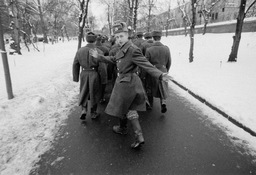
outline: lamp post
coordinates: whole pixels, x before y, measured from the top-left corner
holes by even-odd
[[[6,86],[8,97],[8,99],[11,99],[15,96],[13,96],[11,80],[9,68],[8,62],[7,55],[5,48],[4,41],[3,33],[3,29],[1,17],[1,12],[0,15],[0,50],[2,58],[4,71],[5,74]]]

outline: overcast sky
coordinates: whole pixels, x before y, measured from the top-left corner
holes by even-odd
[[[95,0],[97,1],[91,1],[89,11],[89,15],[92,15],[96,17],[97,23],[99,28],[101,29],[103,26],[103,25],[107,23],[107,17],[105,9],[107,8],[105,4],[101,3],[100,4],[100,0]],[[156,3],[157,11],[159,11],[154,13],[160,13],[168,10],[169,2],[171,6],[171,8],[173,8],[177,6],[177,0],[156,0]]]

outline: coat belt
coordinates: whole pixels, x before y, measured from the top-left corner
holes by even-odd
[[[96,67],[93,67],[89,68],[82,68],[83,71],[97,71],[99,69]]]
[[[133,73],[117,73],[117,76],[121,78],[124,77],[128,76],[137,75],[137,73],[135,72],[131,72]]]

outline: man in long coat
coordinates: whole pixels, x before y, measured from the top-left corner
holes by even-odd
[[[166,73],[169,71],[171,64],[171,57],[169,48],[161,43],[160,40],[161,40],[162,32],[160,31],[153,31],[152,34],[154,41],[154,43],[146,50],[146,54],[145,55],[151,64],[161,71]],[[152,77],[150,83],[152,83],[152,87],[151,91],[153,96],[157,98],[160,98],[161,110],[162,113],[165,113],[167,110],[166,104],[166,100],[169,94],[168,91],[168,83]]]
[[[96,119],[99,115],[97,112],[97,105],[100,99],[100,78],[98,73],[99,61],[92,58],[92,57],[89,53],[90,48],[91,49],[97,49],[99,53],[103,52],[96,48],[95,43],[97,36],[92,32],[88,32],[86,36],[86,40],[88,43],[87,45],[83,47],[78,50],[74,59],[73,66],[73,81],[78,82],[79,80],[79,75],[80,77],[80,87],[79,106],[82,106],[82,112],[80,118],[81,120],[85,120],[86,118],[88,104],[88,100],[90,100],[91,106],[91,119]],[[82,69],[81,74],[80,72],[80,68]]]
[[[153,41],[151,32],[148,32],[144,34],[145,42],[144,42],[141,44],[142,50],[143,55],[145,56],[146,50],[148,48],[152,45],[154,41]]]
[[[152,87],[151,89],[152,83],[151,84],[152,79],[151,76],[144,71],[142,69],[140,73],[141,74],[140,76],[142,80],[144,87],[146,91],[149,102],[149,104],[147,104],[147,109],[150,110],[152,109],[153,102]],[[152,33],[150,32],[148,32],[144,34],[144,37],[146,41],[141,44],[142,52],[144,56],[145,56],[145,55],[147,48],[151,47],[153,43],[154,42],[152,38]]]
[[[135,135],[135,142],[130,146],[133,148],[138,148],[144,143],[144,139],[141,128],[138,118],[139,118],[137,111],[146,111],[146,94],[143,87],[142,83],[138,75],[136,74],[138,66],[144,69],[154,77],[157,79],[168,81],[171,77],[155,68],[142,54],[139,48],[132,44],[132,42],[128,40],[128,31],[127,27],[125,23],[120,23],[114,27],[114,33],[118,42],[121,46],[119,52],[114,56],[110,56],[106,57],[100,54],[96,50],[91,50],[91,55],[96,59],[102,61],[108,61],[116,63],[118,72],[118,76],[115,83],[109,102],[105,110],[106,113],[110,115],[115,116],[120,118],[120,124],[113,127],[113,131],[119,134],[127,134],[127,119],[131,122]]]
[[[101,81],[101,96],[100,103],[104,103],[106,101],[104,97],[106,87],[108,79],[107,65],[108,67],[107,63],[100,62],[99,65],[98,71],[100,75]],[[97,34],[96,44],[95,44],[97,48],[101,50],[103,52],[104,56],[108,56],[109,54],[109,49],[105,46],[103,46],[102,42],[102,38],[103,36],[99,34],[98,36]]]

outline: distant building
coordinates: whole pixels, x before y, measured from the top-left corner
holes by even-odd
[[[191,19],[191,3],[192,2],[188,1],[187,2],[179,7],[174,8],[164,12],[158,15],[154,15],[151,17],[150,28],[151,31],[157,29],[162,30],[178,28],[184,27],[183,17],[182,12],[179,8],[183,9],[184,8],[187,14]],[[211,23],[227,21],[236,19],[238,15],[240,3],[240,0],[220,0],[212,9],[211,14],[210,12],[208,23]],[[197,8],[196,25],[204,24],[204,16],[199,12],[205,8],[209,10],[211,6],[211,4],[219,0],[199,0]],[[138,21],[137,26],[137,30],[143,31],[147,31],[148,27],[148,18],[145,17],[139,20]],[[254,5],[250,10],[247,15],[246,17],[249,17],[256,16],[256,5]],[[249,4],[254,0],[248,0],[247,2],[247,6],[249,6]],[[186,25],[189,26],[189,24]]]

